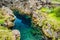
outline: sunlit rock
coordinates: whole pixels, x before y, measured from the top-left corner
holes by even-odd
[[[14,23],[13,23],[15,19],[12,10],[10,10],[9,8],[4,6],[1,8],[0,17],[1,20],[0,20],[0,24],[2,24],[3,26],[6,26],[6,27],[13,27],[14,26]],[[2,23],[3,23],[3,24]]]
[[[15,38],[19,38],[20,40],[20,32],[19,31],[15,29],[16,30],[12,30],[13,35],[14,33]]]

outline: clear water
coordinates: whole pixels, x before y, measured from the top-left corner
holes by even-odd
[[[14,13],[16,17],[16,19],[14,23],[15,23],[15,27],[14,25],[13,29],[16,29],[20,31],[21,35],[21,40],[45,40],[42,35],[42,34],[41,30],[36,29],[38,28],[33,28],[28,25],[31,25],[30,20],[31,22],[30,18],[28,19],[24,18],[25,16],[24,17],[18,14],[20,12],[14,11]]]

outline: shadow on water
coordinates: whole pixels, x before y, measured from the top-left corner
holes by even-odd
[[[31,24],[31,17],[27,18],[29,16],[27,15],[22,15],[18,12],[20,11],[14,10],[14,14],[17,18],[22,20],[22,23],[26,24],[30,26]]]
[[[23,16],[19,14],[19,12],[15,10],[14,9],[14,14],[16,17],[15,22],[14,20],[15,26],[14,25],[13,29],[16,29],[20,31],[21,35],[21,40],[45,40],[42,35],[41,31],[35,28],[34,30],[30,25],[31,25],[31,18],[28,18],[27,20],[26,15],[23,15]],[[28,16],[27,15],[27,17],[28,17]]]

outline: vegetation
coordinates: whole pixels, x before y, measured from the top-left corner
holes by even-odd
[[[46,6],[41,8],[41,9],[35,11],[38,12],[39,16],[44,16],[44,17],[46,17],[44,21],[43,18],[42,17],[40,18],[41,22],[40,20],[39,25],[42,21],[43,20],[42,27],[41,25],[42,29],[42,30],[47,37],[52,38],[52,40],[56,40],[57,37],[57,40],[59,40],[60,37],[57,36],[60,35],[60,34],[57,33],[60,31],[60,6],[55,6],[54,4],[53,8],[50,4],[51,7],[49,9],[49,6],[47,4]],[[54,3],[54,1],[57,2],[60,0],[53,0]],[[45,16],[43,15],[44,14],[45,14]],[[39,14],[39,12],[40,12],[40,13]],[[42,19],[42,20],[41,21],[41,19]],[[42,14],[42,15],[41,15],[41,14]]]
[[[60,0],[52,0],[52,2],[51,4],[46,4],[48,3],[44,4],[43,2],[42,8],[38,10],[36,10],[36,11],[38,15],[37,14],[38,18],[34,18],[36,17],[32,18],[33,22],[36,22],[34,23],[39,24],[40,29],[42,26],[42,30],[47,37],[52,38],[52,40],[56,40],[56,38],[59,40],[60,40],[60,38],[57,36],[60,35],[60,34],[57,33],[60,32],[60,6],[56,6],[55,8],[55,4],[52,8],[52,3],[55,3],[53,2],[60,3]],[[0,40],[15,40],[14,35],[13,35],[12,31],[3,26],[0,25]],[[4,16],[3,11],[2,12],[0,8],[0,24],[4,24],[6,22],[4,21],[10,18],[6,16],[7,17]],[[23,11],[25,10],[19,9],[19,11],[26,14],[27,12],[29,15],[28,14],[29,17],[26,16],[28,15],[24,15],[27,17],[25,18],[30,18],[30,12],[31,11],[25,12]],[[31,32],[34,34],[37,32],[33,31]],[[19,36],[18,38],[16,40],[19,40]],[[16,11],[15,9],[14,11]],[[26,1],[27,0],[25,0],[25,1]],[[44,6],[45,5],[47,6]],[[38,22],[37,23],[37,21],[38,21]],[[3,35],[4,35],[4,36],[3,37]]]
[[[15,38],[12,32],[12,30],[5,28],[7,27],[0,26],[0,40],[16,40],[14,39],[19,40],[20,40],[20,37]]]
[[[9,15],[8,17],[8,13],[4,12],[1,8],[0,11],[0,40],[20,40],[20,37],[15,37],[15,36],[10,28],[8,30],[8,26],[5,26],[4,24],[6,20],[10,20],[7,22],[10,22],[12,24],[14,19],[14,15]],[[10,19],[11,17],[11,21]],[[10,26],[11,28],[11,25]]]
[[[60,7],[54,7],[54,8],[46,8],[46,7],[43,7],[41,10],[39,10],[40,12],[45,13],[47,14],[47,20],[46,19],[42,27],[42,29],[44,32],[46,36],[50,37],[50,38],[52,38],[52,40],[56,40],[56,36],[59,35],[57,32],[60,31]],[[58,40],[60,39],[58,38]],[[50,31],[50,33],[49,32]],[[52,33],[50,34],[50,33]],[[48,30],[48,31],[47,31]],[[57,33],[57,34],[56,34]]]
[[[0,24],[3,24],[4,22],[4,15],[3,17],[2,12],[0,8]]]
[[[6,27],[0,26],[0,40],[14,40],[13,37],[14,39],[13,34],[10,29],[9,31]],[[3,37],[3,35],[4,35],[4,36]]]

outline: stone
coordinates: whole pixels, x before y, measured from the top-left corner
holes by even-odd
[[[20,32],[18,30],[14,29],[13,31],[12,29],[12,32],[16,38],[19,37],[20,37]]]
[[[13,24],[14,20],[15,20],[14,15],[12,11],[12,10],[7,7],[3,6],[1,9],[1,12],[0,17],[1,15],[0,20],[2,24],[3,21],[3,26],[5,26],[9,28],[14,26],[14,22]]]

